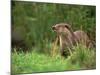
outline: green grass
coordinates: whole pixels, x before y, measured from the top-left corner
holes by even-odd
[[[37,52],[34,50],[31,52],[26,53],[20,52],[21,53],[15,52],[13,52],[12,55],[12,59],[11,68],[12,68],[11,70],[12,74],[27,73],[45,72],[58,71],[63,71],[74,70],[87,69],[91,69],[95,68],[96,63],[95,62],[95,52],[94,50],[90,50],[85,48],[81,46],[78,46],[73,49],[75,49],[75,53],[74,51],[73,54],[67,58],[65,58],[61,57],[58,53],[56,56],[52,57],[51,55]]]
[[[67,60],[63,58],[59,57],[61,56],[55,56],[57,57],[53,58],[50,56],[43,54],[41,54],[34,52],[30,53],[26,53],[28,54],[21,53],[17,54],[18,53],[12,53],[12,73],[27,73],[42,72],[57,71],[72,70],[72,68],[76,67],[78,70],[79,66],[77,65],[73,65],[69,63],[67,63]]]
[[[74,63],[78,63],[83,69],[95,69],[96,67],[96,53],[95,49],[90,49],[85,47],[81,45],[77,45],[79,46],[75,46],[73,49],[75,50],[71,56],[69,56],[68,61],[71,61],[69,62],[76,64]]]

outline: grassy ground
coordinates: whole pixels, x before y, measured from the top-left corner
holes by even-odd
[[[69,63],[67,63],[67,60],[63,58],[62,60],[60,56],[57,56],[54,58],[47,55],[41,54],[34,52],[31,53],[26,53],[28,54],[20,53],[21,54],[13,53],[12,56],[12,73],[28,73],[41,72],[56,71],[73,70],[71,69],[73,68],[74,69],[78,68],[76,69],[80,69],[79,65],[75,64],[77,65],[72,65]]]
[[[39,53],[33,50],[32,52],[27,53],[19,52],[21,53],[15,52],[13,52],[12,55],[12,62],[11,64],[12,68],[11,66],[12,70],[12,74],[26,73],[30,73],[43,72],[59,71],[75,70],[86,69],[91,69],[95,68],[96,63],[95,62],[95,51],[93,50],[89,50],[85,48],[79,47],[75,47],[76,51],[75,52],[74,51],[72,55],[67,58],[64,58],[59,55],[59,54],[52,57],[50,54]]]

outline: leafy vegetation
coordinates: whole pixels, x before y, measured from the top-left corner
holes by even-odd
[[[51,54],[46,54],[35,52],[35,50],[31,51],[33,52],[23,53],[24,52],[19,53],[15,51],[16,52],[12,53],[12,74],[27,73],[45,72],[63,71],[74,70],[79,70],[86,69],[84,70],[91,69],[95,69],[96,67],[96,60],[95,55],[96,57],[95,52],[95,50],[91,49],[91,50],[86,48],[82,46],[76,46],[75,48],[74,46],[74,51],[72,55],[67,58],[61,57],[59,53],[58,53],[54,56],[51,55],[53,54],[49,55]]]
[[[95,21],[96,17],[95,12],[95,6],[90,6],[76,5],[60,4],[45,3],[31,2],[16,1],[12,1],[12,29],[13,27],[12,31],[14,31],[20,34],[20,35],[23,39],[26,44],[28,45],[32,45],[33,42],[34,44],[34,45],[41,49],[42,48],[46,49],[45,48],[45,44],[47,43],[47,44],[52,42],[52,39],[53,41],[55,37],[55,33],[54,33],[51,28],[54,24],[64,22],[66,22],[70,24],[74,31],[77,30],[81,29],[88,33],[88,35],[89,35],[91,39],[94,43],[95,45],[95,31],[96,31],[95,29],[96,25]]]
[[[16,1],[12,1],[12,16],[11,14],[12,20],[12,34],[15,34],[18,39],[17,40],[17,41],[21,39],[23,40],[25,44],[24,46],[28,47],[30,51],[25,53],[21,47],[19,52],[16,50],[18,50],[17,47],[14,48],[11,57],[12,58],[11,63],[11,68],[12,74],[27,73],[43,72],[60,71],[76,70],[85,69],[95,69],[96,67],[96,51],[95,47],[96,45],[95,40],[96,42],[95,38],[96,28],[95,30],[96,24],[96,11],[95,13],[96,7],[94,6],[74,5],[66,4],[45,3],[33,2]],[[59,46],[56,45],[58,44],[54,42],[56,35],[52,30],[51,28],[54,24],[59,23],[63,23],[61,22],[69,23],[71,26],[73,30],[73,31],[81,29],[86,32],[89,36],[91,40],[94,44],[94,48],[92,49],[88,49],[81,45],[80,45],[73,47],[74,51],[68,58],[64,58],[60,56],[59,50]]]

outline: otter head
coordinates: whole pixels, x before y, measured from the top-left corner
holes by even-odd
[[[68,24],[64,23],[59,23],[61,24],[57,24],[53,26],[52,25],[52,30],[59,34],[66,34],[70,33],[70,26]]]

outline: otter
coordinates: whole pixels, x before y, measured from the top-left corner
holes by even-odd
[[[88,36],[84,31],[80,30],[78,30],[74,32],[73,31],[71,27],[72,26],[66,23],[58,23],[60,24],[55,24],[57,25],[52,26],[52,30],[55,32],[56,32],[58,40],[60,44],[60,50],[61,56],[65,56],[64,57],[69,55],[70,53],[68,52],[71,52],[73,46],[74,46],[80,43],[81,44],[87,47],[90,47],[90,40]]]

